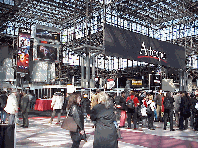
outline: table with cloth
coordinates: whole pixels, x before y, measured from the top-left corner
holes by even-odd
[[[49,110],[53,110],[53,108],[51,108],[51,105],[52,99],[38,99],[37,98],[36,103],[34,107],[34,110],[43,111]]]

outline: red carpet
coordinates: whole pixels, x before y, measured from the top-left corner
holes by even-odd
[[[198,143],[196,142],[191,141],[183,140],[176,139],[165,136],[159,136],[142,133],[138,132],[134,132],[122,130],[121,132],[123,139],[119,139],[119,141],[120,141],[132,144],[137,145],[143,146],[151,148],[174,148],[198,148]]]

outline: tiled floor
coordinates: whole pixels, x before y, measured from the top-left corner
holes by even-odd
[[[194,147],[198,147],[198,132],[194,132],[194,131],[190,129],[183,131],[171,131],[167,128],[166,132],[163,129],[163,123],[156,122],[153,124],[157,127],[156,130],[149,130],[146,128],[135,130],[121,128],[121,132],[123,139],[119,139],[119,143],[118,144],[120,148],[132,148],[149,147],[153,148],[168,147],[176,147],[180,148],[181,147],[185,148]],[[29,119],[29,128],[23,128],[17,125],[16,130],[16,147],[19,148],[49,148],[47,147],[54,148],[59,148],[63,147],[66,148],[70,148],[72,143],[68,130],[61,129],[60,125],[55,125],[57,118],[50,125],[48,122],[49,118],[38,117],[34,117]],[[88,138],[88,142],[82,141],[80,147],[83,148],[92,148],[93,146],[94,132],[94,128],[92,128],[93,123],[89,122],[90,123],[85,123],[85,130],[87,134]],[[22,122],[22,120],[19,121]]]

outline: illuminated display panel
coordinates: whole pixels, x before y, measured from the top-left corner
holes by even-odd
[[[37,58],[39,58],[43,60],[48,60],[53,61],[57,60],[57,48],[53,47],[39,45],[37,47]]]
[[[48,39],[60,41],[60,33],[53,31],[52,31],[45,29],[38,29],[37,27],[36,32],[36,37],[46,39]]]
[[[29,69],[29,60],[30,44],[30,36],[31,38],[30,30],[22,29],[20,29],[18,40],[18,50],[17,65],[17,71],[20,72],[28,73]]]

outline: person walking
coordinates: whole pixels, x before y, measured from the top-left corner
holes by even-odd
[[[7,103],[4,109],[8,114],[8,125],[13,125],[15,122],[15,113],[18,112],[17,100],[16,95],[16,90],[12,90],[11,94],[9,95],[8,96]]]
[[[159,93],[156,97],[157,111],[156,109],[157,113],[157,121],[162,121],[161,116],[162,104],[162,100],[163,94],[162,96],[162,91],[161,89]]]
[[[191,128],[195,129],[194,128],[195,122],[195,118],[196,108],[195,107],[197,102],[196,97],[193,93],[190,95],[191,112],[190,123]]]
[[[51,124],[53,120],[54,116],[55,118],[56,113],[58,113],[58,117],[56,125],[57,123],[57,125],[61,123],[60,122],[61,111],[64,101],[64,97],[61,92],[57,92],[53,95],[52,100],[51,107],[53,108],[53,112],[51,118],[49,122]]]
[[[146,111],[147,107],[147,102],[146,95],[145,97],[142,101],[141,109],[142,117],[142,128],[145,128],[147,123],[147,115]]]
[[[88,99],[88,95],[86,94],[84,94],[81,100],[81,104],[80,102],[82,110],[84,115],[85,123],[87,120],[87,115],[91,114],[90,113],[90,105],[91,101]]]
[[[116,116],[114,112],[114,106],[113,102],[106,93],[102,92],[99,93],[98,102],[100,104],[95,105],[92,109],[90,117],[92,121],[96,121],[96,125],[94,137],[93,148],[118,148],[118,137],[116,127],[114,123],[116,122]]]
[[[138,109],[137,111],[138,108],[137,108],[139,104],[139,100],[138,99],[135,95],[135,92],[131,92],[131,94],[128,98],[127,96],[126,103],[128,103],[131,99],[133,104],[134,102],[134,109],[132,109],[127,106],[127,115],[128,129],[131,129],[131,119],[133,119],[134,128],[135,131],[137,129],[136,124],[137,126],[137,113]],[[133,114],[133,118],[132,117]]]
[[[175,114],[175,118],[176,126],[179,127],[179,123],[180,113],[180,109],[181,97],[182,93],[180,92],[179,92],[175,95],[174,96],[174,100],[175,100],[174,104]]]
[[[151,94],[148,94],[149,101],[147,103],[147,108],[150,108],[151,110],[151,112],[149,113],[147,113],[148,121],[148,129],[152,130],[156,130],[155,129],[153,125],[154,119],[154,111],[156,107],[155,108],[155,103]]]
[[[5,113],[4,109],[7,103],[7,98],[8,98],[6,94],[6,91],[2,91],[0,97],[0,104],[1,118],[1,123],[5,124],[6,118],[6,111]]]
[[[91,102],[90,109],[92,109],[97,103],[98,105],[98,96],[96,95],[100,92],[95,91],[97,92],[93,92],[95,93],[91,96]]]
[[[167,92],[166,96],[163,103],[164,105],[164,130],[166,130],[166,128],[168,117],[170,120],[170,131],[175,131],[175,129],[173,129],[173,112],[174,104],[173,106],[174,100],[174,99],[175,98],[171,97],[171,93],[169,92]]]
[[[197,131],[198,131],[198,99],[196,99],[196,103],[195,108],[197,110],[193,110],[195,111],[195,121],[194,130]]]
[[[120,99],[120,103],[121,109],[120,107],[121,110],[120,123],[119,127],[121,128],[125,127],[126,113],[126,109],[127,109],[126,105],[125,92],[123,91],[122,90]]]
[[[69,98],[67,108],[68,112],[69,110],[68,116],[73,117],[74,120],[77,125],[77,128],[76,132],[71,132],[70,130],[70,135],[73,143],[72,146],[72,148],[79,148],[79,147],[81,140],[81,135],[83,135],[85,133],[84,128],[84,118],[82,110],[80,106],[81,98],[80,94],[79,93],[76,93],[72,94]]]
[[[21,99],[21,109],[23,120],[23,125],[20,127],[27,128],[28,128],[29,124],[28,117],[28,113],[30,110],[30,100],[28,94],[27,95],[24,91],[23,93],[23,97]]]
[[[185,130],[188,129],[188,119],[191,115],[190,110],[191,105],[190,104],[190,99],[187,92],[183,92],[182,94],[180,106],[180,120],[179,125],[180,125],[179,129],[181,130]],[[185,125],[184,123],[185,120]]]

